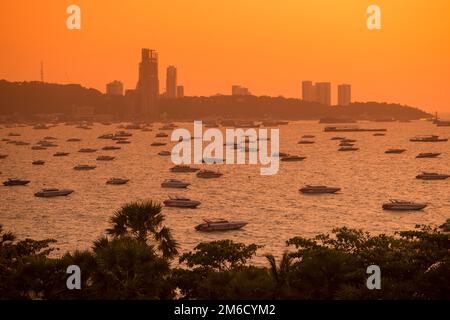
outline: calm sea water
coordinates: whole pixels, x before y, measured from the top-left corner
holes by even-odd
[[[450,173],[450,142],[432,143],[409,143],[411,136],[433,134],[450,137],[450,127],[437,127],[425,120],[408,123],[358,123],[362,127],[380,127],[388,129],[385,136],[374,136],[371,132],[338,133],[324,133],[322,123],[303,121],[280,127],[280,151],[308,157],[303,162],[281,163],[278,174],[271,176],[260,176],[259,165],[212,165],[208,168],[218,168],[224,175],[218,179],[199,179],[192,173],[170,173],[169,168],[173,166],[170,158],[157,155],[160,150],[171,150],[170,138],[154,138],[161,124],[155,124],[152,132],[132,131],[131,144],[121,146],[121,150],[103,152],[102,147],[114,144],[111,140],[96,139],[100,134],[117,132],[117,123],[107,126],[96,123],[90,131],[62,125],[46,130],[35,130],[30,127],[0,128],[0,137],[30,142],[30,146],[17,146],[0,141],[0,154],[8,154],[7,159],[0,159],[0,180],[12,177],[28,179],[32,182],[26,187],[0,187],[0,222],[6,230],[11,230],[20,238],[30,237],[34,239],[55,238],[61,253],[70,250],[90,248],[94,240],[101,236],[109,225],[109,217],[124,203],[141,199],[165,200],[169,194],[179,194],[203,202],[197,209],[164,208],[166,223],[172,230],[183,251],[191,250],[198,242],[225,239],[264,245],[255,261],[261,263],[265,252],[278,256],[286,249],[285,240],[295,236],[313,236],[340,226],[360,228],[373,233],[388,233],[413,228],[415,224],[439,225],[450,217],[450,179],[439,181],[422,181],[414,178],[421,171]],[[245,220],[250,223],[241,230],[219,233],[199,233],[194,228],[204,218],[224,218],[232,220]],[[381,210],[381,204],[391,198],[430,203],[424,211],[392,212]],[[341,193],[332,195],[302,195],[297,189],[306,184],[316,184],[342,187]],[[71,196],[58,198],[36,198],[33,193],[45,187],[69,188],[76,190]],[[339,141],[330,140],[334,135],[356,139],[357,152],[337,152]],[[182,179],[193,184],[186,190],[162,189],[159,183],[168,178]],[[31,146],[46,136],[54,136],[59,147],[44,150],[31,150]],[[112,177],[128,177],[131,181],[124,186],[105,185],[106,180]],[[415,159],[419,152],[442,152],[441,157],[434,159]],[[304,134],[316,135],[314,144],[302,145],[297,143]],[[98,167],[91,171],[77,171],[72,168],[78,164],[92,164]],[[95,161],[98,155],[116,155],[114,162]],[[403,148],[408,150],[402,154],[384,154],[388,148]],[[169,142],[167,146],[151,147],[151,143],[156,140]],[[97,148],[96,153],[78,153],[79,148]],[[56,151],[71,152],[68,157],[52,157]],[[32,160],[46,160],[43,166],[31,165]],[[180,127],[192,129],[192,123],[175,123]],[[65,142],[72,137],[81,138],[82,142]],[[9,132],[21,133],[21,137],[8,137]]]

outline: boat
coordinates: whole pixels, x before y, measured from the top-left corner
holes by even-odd
[[[120,140],[115,142],[117,143],[115,144],[130,144],[131,142],[127,140]]]
[[[280,152],[278,153],[272,153],[272,156],[275,157],[287,157],[290,155],[287,153]]]
[[[171,156],[171,152],[169,151],[160,151],[158,154],[158,155],[163,156]]]
[[[406,149],[389,149],[384,152],[387,154],[400,154],[406,151]]]
[[[4,184],[2,185],[7,186],[24,186],[30,183],[30,181],[29,180],[25,180],[14,178],[10,178],[2,183]]]
[[[97,151],[97,149],[87,148],[83,148],[81,149],[77,152],[86,153],[92,153]]]
[[[343,140],[346,138],[344,137],[334,136],[336,137],[333,137],[329,140]]]
[[[129,179],[117,178],[111,178],[107,180],[106,184],[115,185],[122,185],[127,183],[128,181],[129,183]]]
[[[439,153],[420,153],[415,157],[418,158],[435,158],[439,156],[441,154]]]
[[[153,146],[165,146],[166,144],[167,143],[159,142],[154,142],[150,145]]]
[[[54,154],[52,155],[57,157],[66,156],[70,154],[67,152],[57,152]]]
[[[70,142],[78,142],[82,140],[78,138],[77,138],[70,138],[65,141]]]
[[[169,170],[172,172],[178,172],[176,173],[185,172],[195,172],[199,170],[199,168],[191,167],[187,165],[176,165]]]
[[[167,134],[163,132],[159,132],[161,133],[157,133],[155,136],[158,138],[161,138],[168,137],[168,134]]]
[[[438,127],[445,127],[450,126],[450,121],[436,120],[435,123]]]
[[[450,175],[444,174],[433,173],[427,172],[423,172],[415,177],[417,178],[415,179],[430,180],[444,180],[450,177]]]
[[[56,140],[58,139],[52,136],[46,136],[45,138],[44,136],[44,140]]]
[[[98,161],[111,161],[115,159],[116,158],[112,156],[108,156],[102,155],[103,156],[99,156],[95,159]]]
[[[316,142],[309,140],[301,140],[297,143],[300,144],[313,144]]]
[[[206,157],[202,159],[202,163],[209,164],[224,164],[226,161],[226,159],[222,158],[212,158]]]
[[[50,188],[46,188],[48,189],[43,189],[40,191],[35,193],[34,195],[37,197],[51,197],[66,196],[74,192],[73,190],[69,189],[64,189]]]
[[[98,137],[98,139],[112,139],[114,138],[114,134],[109,133],[107,134],[103,134]]]
[[[353,119],[347,118],[323,118],[319,120],[319,123],[328,124],[345,123],[356,123],[357,121]]]
[[[410,139],[411,142],[444,142],[448,141],[448,138],[440,138],[439,136],[435,135],[426,135],[422,136],[417,136]]]
[[[16,137],[21,136],[21,134],[12,132],[11,132],[7,135],[11,137]]]
[[[41,146],[33,146],[32,145],[31,150],[45,150],[48,148]]]
[[[224,231],[241,229],[243,227],[249,223],[245,221],[230,221],[222,219],[213,220],[205,219],[204,218],[204,223],[199,224],[194,228],[198,231],[208,232],[219,231]]]
[[[34,165],[44,165],[45,163],[45,161],[43,160],[36,160],[31,163]]]
[[[351,139],[345,138],[341,140],[341,142],[348,143],[354,143],[357,141],[355,139]]]
[[[197,172],[196,176],[199,178],[203,178],[207,179],[212,178],[218,178],[222,176],[223,174],[219,172],[210,170],[201,170]]]
[[[172,179],[166,179],[161,183],[161,187],[166,188],[186,188],[191,184],[180,180]]]
[[[354,145],[354,143],[345,142],[342,142],[338,145],[341,147],[353,147]]]
[[[125,131],[119,131],[113,136],[116,137],[131,137],[132,135],[133,134]]]
[[[387,129],[367,128],[360,128],[357,126],[328,126],[324,128],[324,132],[383,132],[387,131]]]
[[[117,150],[121,149],[121,147],[115,146],[106,146],[101,149],[107,151],[110,150]]]
[[[170,207],[189,208],[195,208],[201,204],[201,202],[200,201],[192,200],[188,198],[177,196],[173,197],[169,196],[169,199],[168,199],[163,202],[165,206]]]
[[[58,145],[48,141],[43,140],[45,141],[41,141],[37,142],[37,144],[43,147],[57,147]]]
[[[303,134],[302,139],[311,139],[316,137],[313,135],[304,135]]]
[[[373,136],[385,136],[385,134],[383,133],[374,133]]]
[[[414,203],[414,202],[398,200],[390,199],[388,203],[384,203],[381,207],[385,210],[421,210],[428,206],[426,205],[428,204],[420,203]]]
[[[50,127],[44,124],[38,124],[36,125],[32,128],[37,130],[42,129],[40,130],[44,129],[50,129]]]
[[[28,142],[20,141],[16,141],[13,143],[17,146],[23,146],[30,145],[30,143]]]
[[[342,152],[351,151],[355,151],[359,150],[359,148],[352,146],[343,146],[339,148],[338,151],[344,151]]]
[[[335,193],[341,190],[341,188],[337,187],[332,187],[316,185],[307,185],[299,189],[300,192],[307,194],[322,194],[326,193],[330,194],[331,193]]]
[[[92,170],[96,168],[96,166],[86,165],[78,165],[73,168],[74,170],[83,171]]]
[[[6,154],[0,154],[0,159],[4,159],[8,157],[8,155]]]
[[[301,161],[307,158],[305,157],[294,155],[289,155],[284,157],[283,157],[279,160],[285,162],[292,162]]]

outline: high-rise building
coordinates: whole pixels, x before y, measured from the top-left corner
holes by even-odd
[[[176,98],[177,96],[177,69],[173,66],[169,66],[167,67],[166,80],[166,97],[169,98]]]
[[[315,102],[316,100],[316,96],[315,85],[311,82],[313,81],[303,81],[302,84],[302,100],[310,102]]]
[[[232,95],[235,96],[240,96],[251,95],[251,94],[248,88],[240,86],[241,85],[233,85],[232,88]]]
[[[119,81],[116,80],[106,84],[106,94],[109,95],[123,95],[123,83]]]
[[[331,105],[331,83],[327,82],[319,82],[315,84],[316,102],[320,103],[324,105],[329,106]]]
[[[177,98],[183,98],[184,96],[184,87],[183,85],[179,85],[178,87],[177,85]]]
[[[155,119],[159,118],[160,115],[158,106],[159,90],[158,67],[158,55],[156,51],[144,48],[141,53],[141,61],[139,64],[139,79],[136,87],[138,94],[138,102],[139,112],[148,118]]]
[[[351,102],[351,85],[347,84],[340,84],[342,85],[338,85],[338,105],[343,106],[348,106]]]

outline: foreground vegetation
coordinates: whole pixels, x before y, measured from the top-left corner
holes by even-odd
[[[392,236],[382,235],[373,236],[363,231],[343,227],[332,230],[331,234],[321,234],[313,238],[294,237],[286,242],[286,250],[278,261],[271,255],[266,255],[267,267],[257,267],[250,264],[252,258],[262,247],[255,244],[248,245],[227,240],[200,243],[190,252],[179,255],[177,242],[173,239],[170,229],[164,226],[164,217],[159,204],[152,201],[126,204],[113,215],[110,228],[106,230],[106,236],[95,241],[91,250],[68,253],[58,259],[50,257],[55,241],[50,239],[38,241],[29,239],[19,240],[0,226],[0,298],[5,299],[270,299],[450,299],[450,244],[449,235],[450,219],[438,229],[427,226],[417,226],[416,230],[399,232]],[[67,275],[66,270],[69,265],[77,265],[82,269],[81,290],[68,290],[66,286]],[[366,269],[369,265],[378,265],[381,269],[381,290],[369,290],[366,285],[367,276]],[[174,266],[176,256],[179,261],[179,267]]]

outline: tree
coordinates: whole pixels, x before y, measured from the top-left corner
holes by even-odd
[[[276,261],[274,256],[270,254],[266,254],[265,256],[269,263],[270,269],[269,267],[270,273],[276,284],[273,297],[275,299],[281,298],[284,295],[283,292],[288,285],[288,277],[290,273],[290,269],[292,260],[292,258],[289,252],[285,251],[282,257],[278,266],[277,267]]]

